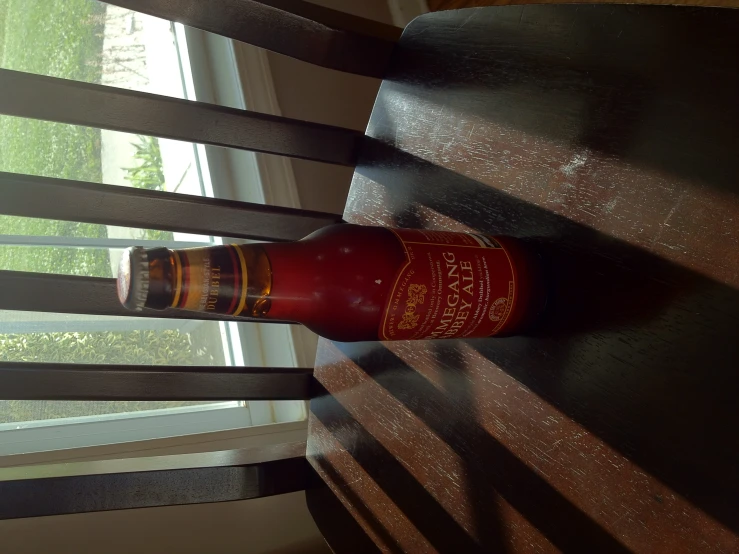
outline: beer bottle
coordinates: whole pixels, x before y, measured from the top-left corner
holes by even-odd
[[[297,322],[328,339],[340,341],[441,339],[483,337],[515,334],[525,329],[542,309],[544,297],[537,257],[519,240],[509,237],[424,230],[392,229],[338,223],[321,229],[301,240],[289,243],[259,243],[174,250],[165,248],[144,249],[136,246],[127,250],[121,261],[118,279],[118,294],[123,305],[133,310],[175,308],[226,315]]]

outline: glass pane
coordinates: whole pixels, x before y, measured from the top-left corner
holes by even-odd
[[[111,262],[108,250],[101,249],[45,247],[5,246],[0,244],[0,270],[7,270],[101,277],[112,277]]]
[[[106,318],[99,316],[91,322],[91,316],[58,316],[52,321],[41,321],[40,314],[17,312],[11,315],[16,321],[0,323],[0,331],[15,329],[34,329],[28,323],[35,323],[35,329],[48,328],[49,332],[11,333],[0,333],[0,361],[86,363],[112,363],[138,365],[173,365],[188,366],[197,365],[212,366],[225,364],[221,339],[217,326],[194,322],[150,322],[149,329],[123,330],[128,325],[125,318]],[[203,402],[143,402],[77,401],[0,401],[0,423],[8,423],[148,410],[203,404]],[[112,330],[88,331],[94,327]]]
[[[4,34],[0,54],[4,68],[31,73],[181,97],[184,92],[181,80],[176,37],[171,22],[94,0],[0,0],[0,27]]]
[[[93,0],[0,0],[0,9],[5,25],[0,24],[0,66],[9,69],[184,98],[185,92],[176,35],[170,22]],[[0,171],[21,173],[199,195],[204,191],[195,146],[188,143],[30,119],[0,116]],[[9,233],[8,229],[15,229],[14,234],[48,234],[66,236],[200,240],[210,240],[205,237],[178,236],[164,231],[142,231],[67,222],[53,222],[53,230],[39,229],[39,224],[22,222],[16,217],[0,216],[0,232]]]
[[[0,0],[0,67],[32,73],[183,98],[187,97],[184,80],[189,74],[189,63],[171,23],[94,0]],[[245,325],[75,315],[0,311],[0,359],[10,361],[207,365],[240,365],[244,363],[239,332],[243,332],[256,352],[261,350],[258,334]],[[211,194],[205,160],[198,157],[201,148],[189,143],[42,121],[0,116],[0,171],[20,173],[195,195]],[[0,215],[0,269],[107,277],[114,276],[120,252],[114,248],[81,246],[113,239],[137,244],[147,240],[211,243],[212,237],[84,223],[46,220]],[[96,415],[174,407],[183,403],[139,402],[0,402],[0,425],[27,420]],[[305,418],[303,402],[259,403],[253,403],[256,424]],[[62,245],[25,246],[17,243],[17,236],[35,237],[66,237]]]
[[[0,0],[0,64],[3,68],[184,98],[180,61],[171,23],[92,0]],[[37,175],[199,195],[203,193],[196,151],[192,144],[50,122],[12,117],[0,117],[0,171]],[[229,365],[234,363],[227,337],[218,322],[153,321],[144,319],[14,312],[0,312],[0,361],[193,365]],[[0,269],[104,277],[115,276],[119,249],[4,245],[0,236]],[[134,244],[145,240],[211,242],[211,238],[161,231],[0,215],[0,235],[97,239],[122,239]],[[197,403],[167,402],[11,402],[0,402],[0,423],[168,408]]]

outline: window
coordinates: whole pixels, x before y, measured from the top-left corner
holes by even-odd
[[[0,0],[0,67],[28,72],[184,98],[244,107],[231,41],[94,0]],[[169,140],[0,115],[0,171],[46,176],[173,192],[264,202],[264,193],[254,155],[245,151],[229,155],[221,149]],[[0,361],[198,365],[297,365],[289,328],[247,323],[205,322],[0,311]],[[304,402],[224,402],[220,403],[166,402],[28,402],[0,401],[0,455],[145,439],[305,419]],[[71,222],[0,216],[0,269],[109,277],[114,276],[121,249],[131,245],[183,247],[217,244],[220,238]],[[239,179],[233,178],[237,164]]]

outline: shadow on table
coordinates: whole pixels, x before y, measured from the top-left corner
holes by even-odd
[[[625,160],[637,166],[654,168],[738,193],[739,158],[735,152],[739,134],[739,76],[735,55],[739,48],[739,14],[735,10],[666,6],[535,6],[527,5],[439,13],[415,21],[405,30],[379,98],[394,97],[435,104],[457,113],[460,120],[481,118],[562,144],[574,144]],[[409,111],[408,118],[419,117],[418,108]]]
[[[399,554],[403,551],[391,535],[355,493],[351,489],[339,472],[322,458],[314,456],[313,461],[317,465],[328,481],[324,482],[316,475],[316,484],[306,490],[306,501],[314,521],[334,552],[350,552],[354,554],[380,554],[379,549],[328,487],[326,483],[332,483],[342,491],[342,496],[347,499],[354,510],[358,511],[366,525],[381,539],[387,551],[393,554]]]
[[[479,552],[503,552],[502,534],[499,529],[500,523],[496,516],[485,522],[494,532],[493,542],[482,549],[400,462],[347,411],[334,396],[323,394],[311,400],[311,412],[342,445],[375,482],[390,498],[434,548],[441,552],[461,552],[473,554]],[[313,460],[323,470],[332,466],[314,455]],[[390,537],[378,522],[371,527],[376,531],[380,530],[380,537]],[[359,500],[352,506],[363,506],[363,502]],[[346,494],[348,487],[342,487],[342,494]],[[392,539],[386,544],[397,544]],[[487,500],[494,500],[495,495]]]
[[[736,500],[739,496],[739,442],[735,437],[739,424],[736,395],[739,390],[739,292],[609,236],[406,153],[371,140],[357,172],[384,186],[389,197],[388,206],[404,207],[394,215],[396,226],[417,226],[419,220],[413,206],[424,205],[481,232],[525,237],[544,256],[552,299],[540,326],[527,336],[467,341],[477,351],[691,502],[732,529],[739,530]],[[454,362],[454,342],[439,349],[448,359],[449,371],[464,372],[464,361]],[[399,359],[390,364],[414,383],[411,388],[424,386]],[[350,350],[346,353],[369,372],[388,360],[387,353],[371,365],[357,359]],[[497,456],[506,457],[499,445],[487,443],[493,465]],[[404,387],[389,388],[396,396],[413,393]],[[443,427],[439,421],[426,421],[432,428]]]
[[[336,345],[375,381],[389,392],[451,447],[462,460],[467,488],[465,497],[458,500],[470,504],[474,513],[473,524],[480,546],[470,544],[471,539],[447,516],[438,520],[431,514],[443,509],[400,463],[345,410],[334,396],[324,396],[312,401],[311,410],[339,441],[352,428],[352,439],[343,441],[343,445],[414,524],[440,552],[505,552],[505,537],[497,507],[497,498],[502,497],[529,521],[556,546],[564,551],[577,551],[607,553],[629,551],[521,461],[476,422],[474,413],[475,399],[465,375],[459,372],[448,372],[446,394],[437,389],[422,375],[379,343],[355,343]],[[424,529],[433,529],[437,537],[429,537]],[[438,537],[446,537],[447,543],[438,542]],[[446,352],[444,364],[451,363]],[[460,355],[458,362],[465,363]]]

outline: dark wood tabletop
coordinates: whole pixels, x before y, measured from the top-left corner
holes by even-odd
[[[321,343],[315,375],[325,391],[311,402],[308,459],[351,519],[331,518],[309,494],[309,504],[325,536],[337,551],[434,552],[739,552],[739,97],[739,13],[735,10],[602,5],[598,6],[514,6],[436,13],[415,20],[405,31],[377,100],[345,213],[346,220],[361,224],[506,234],[527,239],[545,258],[551,297],[543,322],[526,336],[455,341]],[[361,530],[375,546],[347,536]]]

